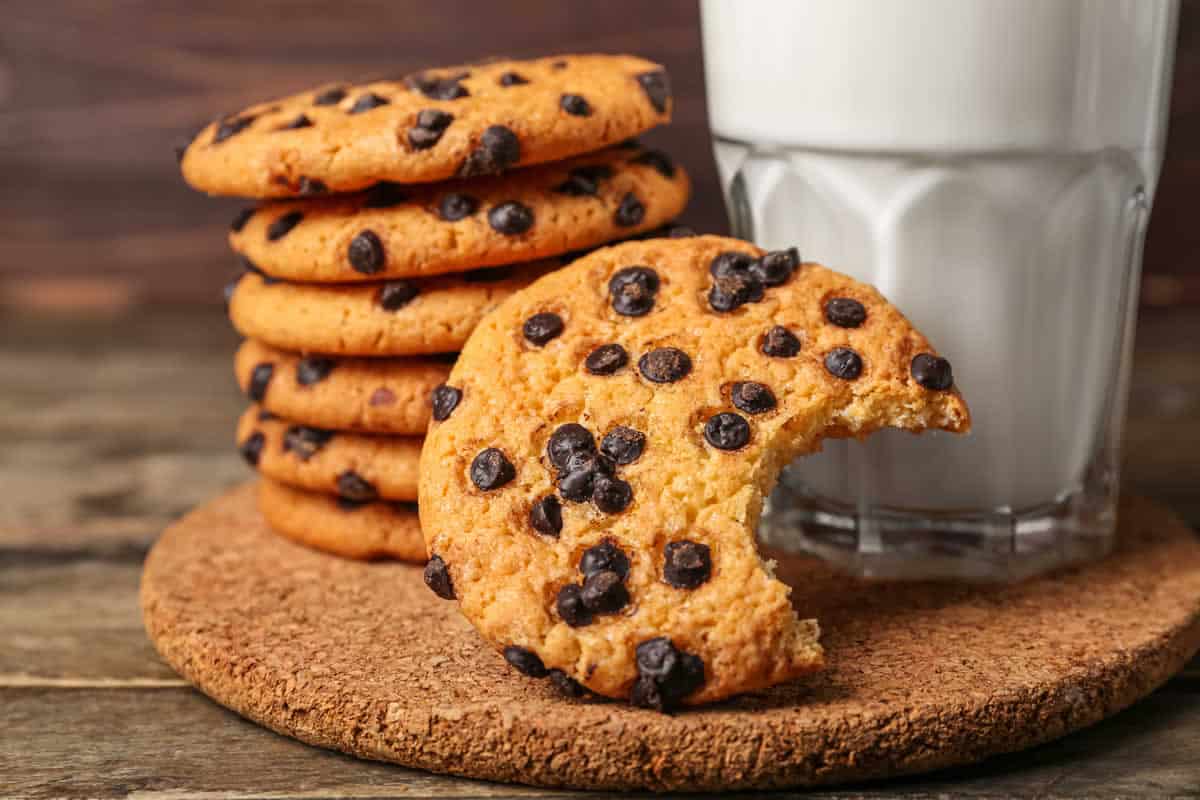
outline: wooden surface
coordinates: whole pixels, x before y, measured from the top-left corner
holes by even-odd
[[[183,684],[155,655],[140,626],[136,587],[147,546],[166,524],[191,506],[249,476],[231,449],[234,422],[243,405],[229,372],[235,338],[217,311],[161,310],[107,318],[0,316],[0,695],[0,796],[176,797],[201,792],[253,796],[561,796],[551,793],[432,776],[319,751],[269,733],[221,709]],[[883,784],[841,788],[816,796],[843,797],[1009,796],[1116,797],[1145,792],[1200,796],[1200,662],[1145,700],[1105,723],[1029,752],[993,759],[979,766]],[[1197,527],[1200,515],[1200,312],[1145,311],[1139,328],[1123,478],[1129,490],[1164,502]]]
[[[329,81],[401,74],[412,69],[499,54],[522,56],[568,51],[634,51],[670,67],[678,101],[675,124],[649,137],[674,152],[695,178],[695,194],[687,220],[715,233],[726,226],[707,133],[697,7],[694,0],[572,0],[513,0],[487,3],[468,0],[350,0],[335,3],[300,0],[189,2],[185,0],[127,0],[99,3],[88,0],[17,1],[4,3],[0,37],[0,171],[9,190],[0,192],[0,305],[117,305],[142,299],[219,304],[219,289],[235,263],[224,245],[224,232],[240,202],[210,200],[188,190],[178,177],[171,147],[205,122],[253,102]],[[1200,226],[1194,224],[1194,198],[1200,190],[1200,0],[1183,0],[1171,122],[1164,172],[1149,232],[1147,298],[1156,303],[1200,302]]]

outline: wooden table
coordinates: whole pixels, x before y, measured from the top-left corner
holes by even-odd
[[[235,337],[217,310],[140,310],[109,317],[15,316],[0,309],[0,697],[0,797],[175,797],[205,792],[226,796],[471,797],[571,795],[447,778],[365,762],[310,748],[247,723],[192,690],[159,661],[142,632],[135,591],[145,550],[167,522],[248,474],[231,447],[234,422],[243,405],[229,372]],[[1103,724],[1050,745],[967,768],[884,784],[840,788],[817,796],[859,797],[955,795],[1089,797],[1141,794],[1200,796],[1200,661],[1149,698]],[[1194,526],[1200,525],[1200,310],[1146,311],[1140,326],[1127,433],[1125,485],[1173,507]]]

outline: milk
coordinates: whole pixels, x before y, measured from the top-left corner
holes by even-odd
[[[1177,7],[1173,0],[702,0],[704,51],[710,116],[718,162],[736,232],[769,248],[798,245],[803,255],[873,284],[915,322],[948,359],[973,412],[974,431],[969,437],[885,433],[865,443],[837,442],[794,467],[774,501],[777,515],[802,506],[836,528],[878,533],[889,526],[1015,532],[1065,524],[1102,536],[1111,531],[1119,436],[1143,234],[1161,160]]]

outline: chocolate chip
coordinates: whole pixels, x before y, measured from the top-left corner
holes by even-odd
[[[623,480],[602,475],[597,475],[594,480],[591,502],[603,513],[614,514],[624,511],[632,501],[632,488],[629,483]]]
[[[582,596],[582,588],[575,584],[567,584],[560,589],[556,599],[556,609],[561,619],[572,627],[579,627],[589,625],[593,620],[593,613],[585,606]]]
[[[266,230],[266,239],[273,242],[282,238],[301,222],[304,216],[302,212],[298,211],[291,211],[277,218],[269,224]]]
[[[293,119],[281,125],[274,130],[281,131],[294,130],[303,128],[312,127],[313,123],[305,114],[302,113]]]
[[[626,365],[628,361],[628,352],[619,344],[612,343],[603,345],[595,349],[585,358],[584,365],[586,371],[593,375],[604,376],[611,375]]]
[[[683,698],[699,689],[705,682],[704,667],[700,657],[678,650],[667,637],[658,637],[639,644],[636,649],[636,662],[639,675],[632,689],[631,702],[640,707],[651,708],[661,711],[672,709]]]
[[[506,72],[499,77],[498,82],[500,86],[505,87],[528,84],[531,81],[519,74],[514,72]]]
[[[407,200],[407,194],[401,185],[385,181],[375,185],[366,192],[363,205],[363,209],[380,209],[393,207]]]
[[[676,173],[676,168],[671,158],[661,151],[655,150],[649,150],[632,159],[632,163],[648,165],[652,167],[664,177],[669,179],[674,177]]]
[[[437,143],[454,118],[452,114],[436,109],[425,109],[418,113],[415,126],[408,131],[408,140],[413,149],[418,150],[428,149]]]
[[[731,390],[731,399],[734,406],[740,410],[752,414],[758,414],[767,412],[775,408],[777,404],[776,398],[771,390],[765,384],[754,382],[735,382]]]
[[[596,471],[587,467],[562,472],[557,484],[558,488],[564,499],[572,502],[581,503],[591,499],[597,475]]]
[[[739,449],[749,442],[751,433],[749,423],[740,415],[730,412],[722,412],[711,417],[705,425],[704,432],[704,437],[712,446],[722,450],[731,451]]]
[[[534,315],[526,320],[523,326],[523,334],[526,340],[537,346],[543,346],[563,333],[564,327],[563,319],[558,315],[550,312],[543,312]]]
[[[367,92],[356,99],[353,104],[348,110],[348,114],[357,114],[366,112],[375,108],[389,104],[389,100],[373,92]]]
[[[570,457],[577,454],[595,452],[595,443],[593,435],[582,425],[575,423],[567,423],[558,427],[551,435],[548,441],[546,449],[548,460],[556,469],[561,471],[567,469]]]
[[[502,452],[496,448],[487,448],[479,453],[473,460],[469,470],[471,479],[475,486],[484,491],[490,491],[504,486],[515,478],[515,468]]]
[[[265,409],[260,409],[257,415],[257,419],[261,422],[271,421],[277,419],[277,416],[271,412]]]
[[[433,555],[429,560],[424,568],[423,577],[425,584],[439,597],[445,600],[455,600],[455,593],[452,578],[445,562],[439,555]]]
[[[443,383],[434,388],[431,395],[432,418],[436,421],[443,421],[449,418],[461,400],[462,396],[462,390]]]
[[[370,501],[360,501],[340,496],[336,496],[335,501],[339,509],[346,511],[356,511],[370,504]]]
[[[663,576],[666,583],[677,588],[694,589],[709,580],[712,568],[710,548],[706,545],[686,540],[669,542],[664,549],[664,559]]]
[[[246,207],[239,211],[231,223],[231,230],[236,233],[241,232],[250,219],[252,218],[257,209],[254,207]]]
[[[600,181],[610,178],[613,174],[612,170],[608,165],[600,164],[582,166],[571,169],[568,174],[568,178],[553,189],[557,192],[571,196],[594,196],[598,194]]]
[[[357,502],[372,502],[378,499],[378,493],[375,487],[368,481],[352,470],[348,470],[338,475],[336,483],[338,496]]]
[[[347,249],[348,261],[354,270],[367,275],[375,274],[384,268],[386,259],[383,243],[378,235],[373,231],[368,229],[360,232],[352,239]]]
[[[534,213],[527,205],[514,201],[509,201],[493,207],[488,214],[489,225],[498,232],[507,235],[518,235],[526,232],[534,225]]]
[[[256,117],[252,115],[243,115],[226,118],[222,120],[215,131],[212,143],[215,144],[222,142],[243,131],[252,124]]]
[[[328,188],[325,183],[317,179],[313,179],[306,176],[300,176],[298,183],[298,195],[306,197],[320,195],[328,193]]]
[[[323,448],[335,436],[333,431],[306,426],[293,425],[286,430],[283,439],[283,451],[292,452],[302,461],[306,461]]]
[[[783,250],[768,252],[751,265],[750,272],[767,287],[773,287],[778,286],[786,282],[799,266],[800,260],[796,247]]]
[[[337,86],[322,91],[313,97],[313,104],[317,106],[323,106],[334,105],[338,103],[347,96],[346,88]]]
[[[793,357],[799,353],[801,348],[801,343],[798,337],[786,328],[779,326],[775,326],[768,330],[763,339],[761,350],[764,354],[773,357],[787,358]]]
[[[585,117],[592,115],[592,109],[589,103],[582,96],[575,94],[563,94],[560,98],[560,107],[567,113],[576,116],[581,116]]]
[[[502,653],[506,661],[519,672],[529,677],[538,678],[544,677],[549,673],[541,659],[530,650],[516,646],[507,646]]]
[[[259,432],[254,432],[241,443],[239,447],[239,451],[244,460],[250,465],[255,467],[259,464],[260,456],[265,444],[265,437],[263,433]]]
[[[764,292],[763,284],[748,272],[744,274],[731,274],[715,278],[708,295],[708,301],[711,308],[716,311],[724,313],[732,311],[747,303],[757,302],[762,299]]]
[[[252,369],[248,383],[247,392],[248,398],[255,402],[262,402],[265,396],[274,373],[274,365],[270,363],[259,363]]]
[[[439,203],[439,216],[442,220],[451,222],[460,220],[472,215],[477,211],[479,203],[475,198],[469,195],[460,193],[450,193],[442,197]]]
[[[415,89],[430,99],[441,100],[453,100],[469,96],[469,91],[459,83],[463,78],[467,77],[467,72],[452,76],[439,77],[421,73],[405,78],[404,83],[411,89]]]
[[[665,70],[657,70],[637,74],[636,79],[646,95],[654,109],[660,113],[665,113],[671,96],[671,89],[669,77]]]
[[[383,284],[378,293],[377,300],[380,307],[385,310],[392,312],[400,310],[407,305],[421,293],[418,284],[405,280],[395,280]]]
[[[638,225],[643,221],[645,213],[645,207],[632,192],[625,194],[614,214],[613,220],[617,226],[630,227]]]
[[[498,173],[519,162],[521,151],[519,139],[511,129],[500,125],[488,127],[481,136],[478,145],[466,158],[460,167],[458,173],[460,177],[471,177]]]
[[[681,380],[689,374],[692,368],[692,362],[688,355],[679,349],[671,347],[663,347],[651,351],[640,358],[638,365],[641,374],[647,379],[656,383],[671,383]]]
[[[709,271],[712,276],[718,279],[737,276],[747,276],[756,260],[750,255],[739,251],[726,251],[718,254],[710,263]]]
[[[629,595],[622,578],[615,572],[606,570],[594,573],[587,577],[583,585],[581,596],[584,606],[589,610],[595,613],[604,614],[615,613],[625,607],[629,601]]]
[[[308,356],[298,362],[296,370],[296,379],[298,384],[302,386],[311,386],[323,380],[333,371],[337,363],[333,358],[318,356]]]
[[[548,675],[551,684],[561,693],[565,696],[576,699],[581,698],[588,694],[588,690],[579,682],[569,676],[561,670],[557,669],[550,669]]]
[[[549,495],[535,502],[531,508],[529,516],[529,520],[532,527],[541,534],[555,538],[559,536],[563,525],[561,505],[557,497]]]
[[[867,312],[862,303],[852,298],[837,297],[839,298],[832,298],[826,302],[824,311],[827,321],[834,325],[845,328],[857,328],[866,320]]]
[[[653,269],[645,266],[633,266],[624,268],[616,272],[609,281],[608,287],[613,308],[617,313],[627,316],[642,316],[648,313],[653,307],[656,295],[660,285],[659,276]]]
[[[619,548],[609,541],[605,541],[588,549],[583,553],[579,565],[580,572],[585,576],[590,576],[599,572],[607,570],[614,572],[623,579],[627,577],[630,565],[628,558]]]
[[[849,348],[835,348],[827,353],[824,359],[824,364],[828,372],[836,377],[848,380],[854,380],[860,376],[863,368],[862,358],[853,350]]]
[[[625,465],[635,462],[644,452],[646,438],[644,434],[632,428],[625,426],[617,426],[607,433],[603,438],[600,445],[600,451],[618,465]]]
[[[950,389],[954,382],[951,365],[946,359],[927,353],[920,353],[911,362],[911,374],[918,384],[927,389],[938,391]]]

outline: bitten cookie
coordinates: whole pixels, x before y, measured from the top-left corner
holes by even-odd
[[[556,57],[444,68],[371,83],[330,85],[272,102],[259,104],[215,121],[201,130],[181,153],[181,169],[188,184],[210,194],[268,198],[355,191],[382,180],[404,183],[421,183],[498,173],[514,167],[554,161],[614,144],[670,120],[672,105],[669,77],[661,65],[628,55],[569,55]]]
[[[968,430],[969,412],[954,386],[950,366],[875,289],[815,264],[800,264],[795,249],[768,253],[740,240],[710,236],[625,243],[594,252],[511,297],[474,331],[447,381],[456,401],[428,431],[420,467],[420,515],[431,559],[425,576],[437,594],[457,598],[464,614],[519,672],[535,677],[561,673],[598,693],[656,709],[704,703],[792,679],[818,667],[822,660],[816,621],[797,619],[786,588],[758,556],[754,536],[764,497],[788,461],[819,449],[823,437],[862,437],[880,428]]]
[[[274,348],[253,340],[245,340],[235,355],[235,374],[239,385],[249,399],[271,412],[298,424],[319,428],[382,434],[422,435],[430,418],[430,402],[436,388],[445,381],[450,369],[449,361],[433,358],[382,359],[348,358],[299,354]]]
[[[400,437],[347,433],[295,424],[252,405],[239,420],[236,439],[239,452],[247,462],[267,478],[301,489],[335,494],[346,501],[362,503],[382,499],[415,502],[417,495],[417,473],[422,439],[418,437]]]
[[[460,350],[475,325],[503,299],[560,264],[556,261],[484,270],[457,276],[351,285],[322,285],[278,282],[248,271],[232,288],[228,310],[235,328],[243,335],[283,349],[339,355],[392,356],[440,354]]]
[[[589,248],[654,229],[675,218],[685,207],[689,193],[688,176],[664,153],[627,146],[497,177],[419,187],[381,184],[366,192],[321,199],[271,203],[243,211],[234,221],[230,244],[269,276],[309,282],[356,282],[398,277],[416,277],[532,260]]]
[[[356,503],[321,493],[307,492],[262,477],[259,481],[259,510],[269,525],[278,533],[301,544],[347,558],[366,560],[390,558],[419,563],[427,560],[415,503],[379,502]]]

